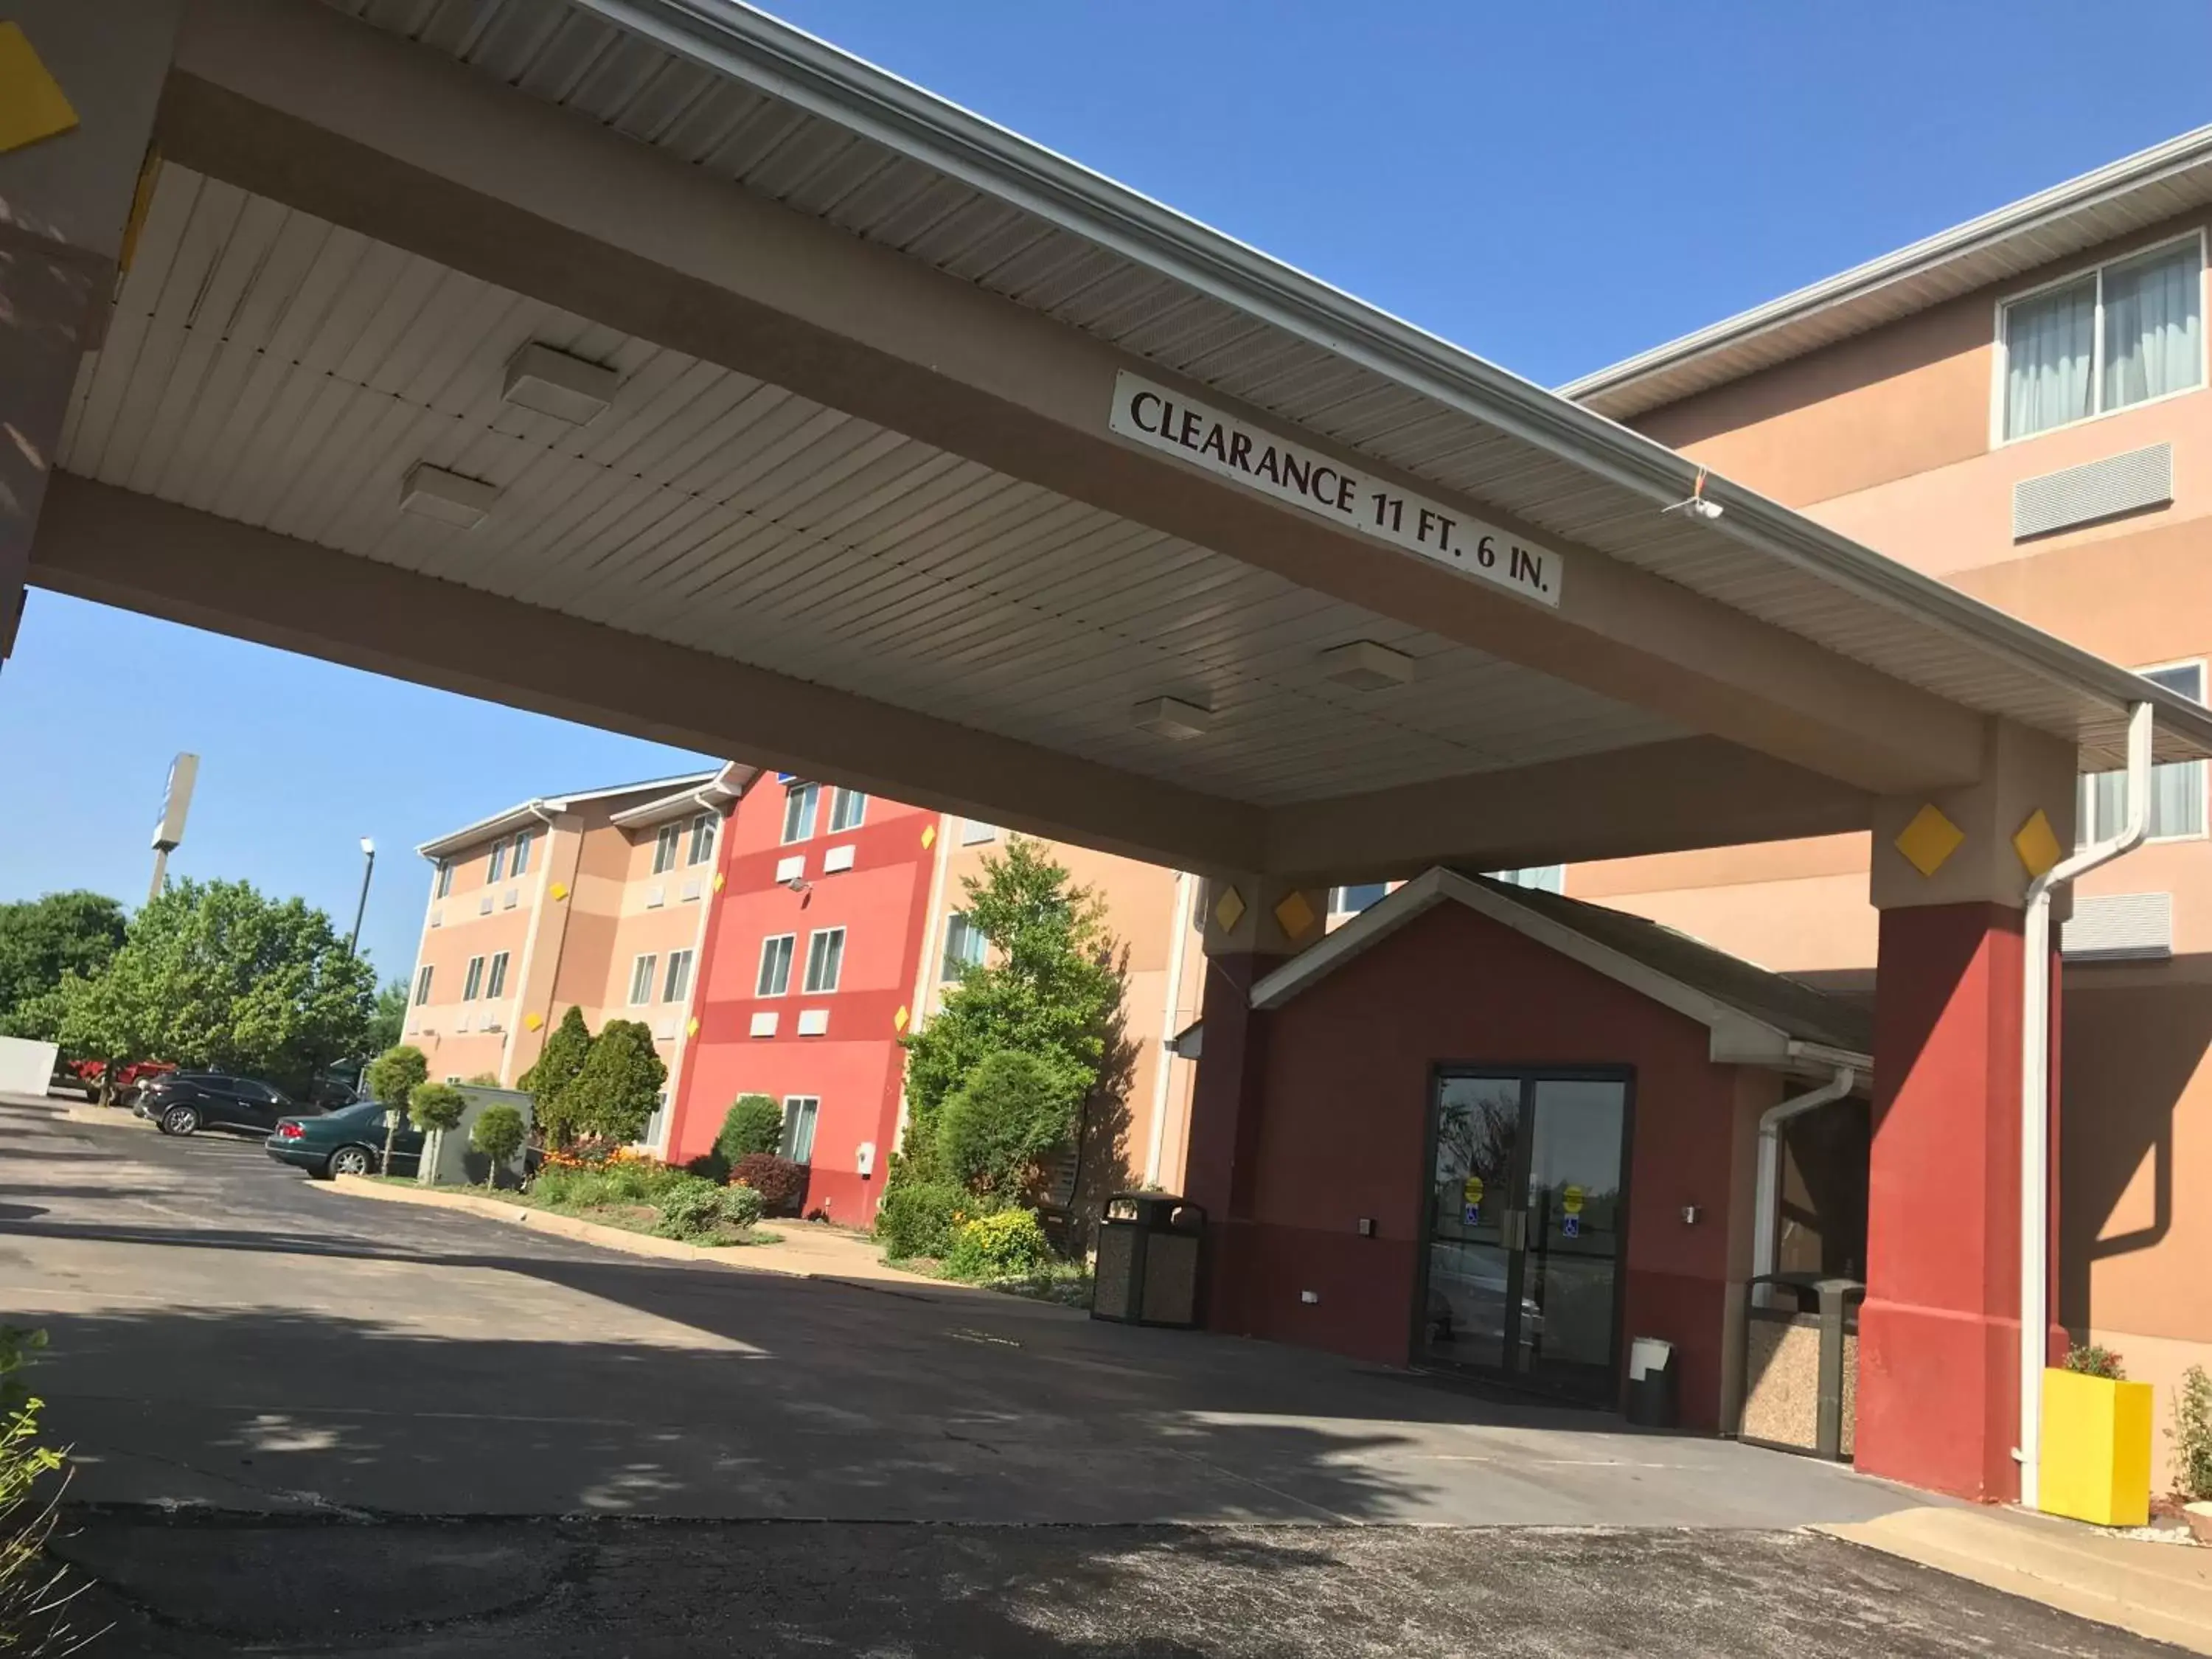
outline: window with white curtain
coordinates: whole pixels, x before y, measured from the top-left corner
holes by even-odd
[[[763,939],[757,985],[757,996],[782,996],[787,992],[794,951],[795,934],[784,934]]]
[[[695,951],[686,949],[672,952],[669,957],[663,984],[662,1000],[670,1003],[679,1002],[688,996]]]
[[[814,834],[819,792],[817,785],[811,783],[796,783],[787,787],[781,838],[783,844],[788,844],[810,838]]]
[[[819,1107],[819,1097],[790,1096],[784,1100],[784,1121],[780,1144],[780,1155],[793,1163],[810,1164]]]
[[[846,929],[841,927],[815,932],[811,935],[805,975],[805,991],[810,994],[832,993],[838,989],[842,973],[842,960],[845,945]]]
[[[651,999],[658,962],[658,953],[636,955],[634,958],[628,999],[629,1006],[638,1006],[648,1002]]]
[[[2202,246],[2194,234],[2185,240],[2107,264],[2013,301],[2002,308],[2003,436],[2009,441],[2202,386],[2205,380],[2202,300]]]
[[[864,822],[868,798],[865,793],[848,788],[840,788],[833,793],[829,830],[834,834],[860,827]]]
[[[2148,836],[2153,840],[2198,838],[2206,835],[2207,764],[2203,760],[2160,763],[2152,767]],[[2125,772],[2113,771],[2082,776],[2077,814],[2077,843],[2083,844],[2116,834],[2124,826],[2128,805]],[[2205,702],[2205,663],[2200,660],[2139,671],[2145,678],[2198,702]]]
[[[713,855],[716,819],[712,812],[702,812],[692,820],[686,861],[688,865],[696,866],[708,861]]]

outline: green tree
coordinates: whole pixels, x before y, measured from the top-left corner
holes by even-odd
[[[1002,855],[985,857],[981,877],[965,878],[966,915],[994,949],[986,964],[969,969],[947,994],[941,1012],[904,1040],[909,1125],[890,1183],[938,1179],[938,1113],[987,1056],[1006,1050],[1031,1056],[1049,1078],[1051,1094],[1074,1107],[1096,1084],[1105,1050],[1105,1025],[1121,992],[1102,905],[1089,888],[1070,887],[1068,874],[1039,842],[1013,836]]]
[[[776,1154],[781,1144],[783,1110],[775,1099],[765,1094],[750,1093],[739,1096],[728,1109],[714,1148],[726,1165],[733,1168],[740,1158],[750,1154]]]
[[[421,1084],[411,1091],[408,1108],[409,1116],[417,1128],[426,1132],[452,1130],[459,1125],[465,1111],[466,1100],[459,1086],[441,1082]]]
[[[1006,1202],[1020,1199],[1031,1184],[1038,1163],[1066,1142],[1073,1129],[1078,1097],[1069,1095],[1066,1082],[1033,1054],[1016,1050],[1002,1050],[986,1056],[972,1071],[964,1086],[944,1102],[937,1115],[937,1158],[942,1175],[976,1192]]]
[[[0,1035],[52,1041],[65,1012],[59,989],[66,975],[91,978],[103,970],[125,938],[126,921],[120,904],[104,896],[82,890],[46,894],[36,900],[0,904]]]
[[[520,1086],[532,1094],[534,1122],[547,1146],[564,1147],[575,1139],[581,1127],[568,1117],[562,1103],[569,1086],[583,1069],[595,1044],[579,1007],[571,1006],[546,1040],[537,1062],[520,1079]]]
[[[363,1050],[375,984],[372,968],[348,950],[325,914],[299,901],[265,898],[249,882],[173,883],[133,916],[120,949],[97,975],[64,974],[58,1041],[73,1054],[113,1061],[147,1058],[258,1076],[302,1091],[319,1064]]]
[[[471,1147],[488,1158],[487,1190],[496,1185],[498,1171],[520,1152],[526,1136],[525,1122],[518,1108],[503,1103],[485,1107],[471,1127]]]
[[[399,1115],[408,1110],[412,1092],[428,1080],[428,1060],[420,1049],[411,1045],[394,1045],[383,1051],[363,1072],[363,1089],[371,1099],[385,1104],[386,1133],[380,1173],[388,1176]]]
[[[556,1111],[572,1132],[617,1143],[629,1143],[641,1138],[658,1103],[659,1093],[666,1079],[666,1067],[657,1054],[650,1029],[641,1021],[609,1020],[591,1046],[589,1054],[580,1071],[556,1098]]]
[[[409,1001],[409,991],[406,981],[395,979],[386,983],[377,994],[369,1020],[363,1052],[380,1054],[398,1043],[404,1031]]]

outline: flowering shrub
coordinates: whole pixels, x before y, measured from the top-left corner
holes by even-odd
[[[1009,1207],[961,1224],[945,1260],[945,1271],[953,1278],[978,1281],[1025,1277],[1041,1271],[1052,1259],[1048,1242],[1034,1211]]]

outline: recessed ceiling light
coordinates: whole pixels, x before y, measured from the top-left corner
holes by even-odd
[[[1318,657],[1326,678],[1349,689],[1364,691],[1410,684],[1415,676],[1415,659],[1409,655],[1364,639],[1322,652]]]
[[[403,483],[401,509],[465,528],[480,524],[500,500],[502,491],[492,485],[423,462],[410,469]]]
[[[1132,710],[1133,724],[1139,729],[1174,740],[1188,739],[1202,734],[1209,728],[1212,711],[1171,696],[1161,696],[1139,702]]]
[[[617,372],[536,342],[524,345],[508,362],[503,394],[504,401],[580,427],[588,423],[608,408],[621,380]]]

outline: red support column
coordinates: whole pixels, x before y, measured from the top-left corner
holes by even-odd
[[[1240,1310],[1248,1273],[1243,1249],[1249,1218],[1252,1172],[1264,1095],[1263,1040],[1267,1015],[1250,1007],[1250,988],[1284,959],[1275,955],[1248,952],[1208,956],[1202,1007],[1202,1048],[1194,1084],[1183,1195],[1207,1212],[1207,1248],[1204,1322],[1212,1330],[1242,1329]]]
[[[1875,1043],[1875,1104],[1869,1199],[1869,1287],[1861,1321],[1855,1462],[1863,1471],[1981,1501],[2005,1501],[2017,1497],[2021,1066],[2023,944],[2021,912],[1998,904],[1970,902],[1886,909],[1881,913]]]

